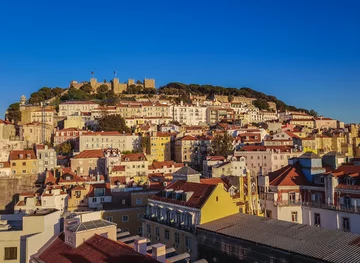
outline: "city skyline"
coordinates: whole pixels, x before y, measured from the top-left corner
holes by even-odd
[[[291,3],[284,1],[249,3],[242,1],[208,2],[185,2],[181,4],[160,1],[149,3],[140,0],[135,3],[118,3],[111,1],[106,4],[63,1],[60,6],[53,3],[29,3],[20,1],[16,3],[2,3],[0,21],[4,26],[0,30],[3,39],[0,54],[0,73],[3,95],[0,99],[0,113],[4,113],[8,105],[19,100],[21,95],[28,97],[42,87],[67,87],[71,80],[89,80],[92,70],[99,81],[112,78],[115,69],[119,80],[151,78],[156,79],[157,87],[172,82],[207,84],[238,88],[247,87],[274,96],[288,104],[301,108],[314,109],[324,116],[347,122],[360,122],[355,110],[358,95],[360,60],[358,29],[360,24],[357,14],[360,6],[357,1],[326,1]]]

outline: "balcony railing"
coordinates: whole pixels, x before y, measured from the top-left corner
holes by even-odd
[[[278,207],[293,206],[300,206],[302,203],[300,201],[292,200],[285,200],[283,201],[274,201],[274,205]]]
[[[152,221],[165,225],[172,227],[177,228],[181,230],[193,233],[195,232],[195,226],[190,226],[183,224],[175,222],[174,219],[170,220],[157,218],[156,216],[148,215],[144,214],[144,219]]]
[[[315,202],[302,202],[302,205],[305,206],[315,208],[329,209],[330,210],[340,211],[354,213],[360,213],[360,206],[344,205],[336,205],[323,203]]]

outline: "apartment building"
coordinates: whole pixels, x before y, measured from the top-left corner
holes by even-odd
[[[91,177],[99,175],[97,174],[104,175],[105,173],[105,158],[103,150],[99,149],[101,150],[86,150],[82,151],[77,155],[75,157],[71,158],[71,170],[77,174],[77,175],[86,177],[90,176]]]
[[[182,253],[186,252],[190,254],[192,260],[197,259],[197,247],[196,236],[194,231],[196,226],[232,214],[238,213],[239,210],[228,193],[224,189],[224,185],[220,183],[216,185],[210,184],[204,184],[180,180],[173,183],[157,194],[149,198],[147,209],[143,224],[143,236],[147,237],[153,242],[160,242],[169,247],[174,247],[177,253]],[[217,210],[217,213],[212,212]]]
[[[42,175],[47,171],[53,170],[57,165],[57,159],[55,150],[52,148],[50,148],[46,145],[39,144],[34,146],[35,149],[36,157],[38,161],[38,172],[41,176]]]
[[[303,126],[313,129],[315,126],[315,122],[313,118],[301,118],[303,119],[294,118],[289,120],[289,124],[291,124],[295,126]]]
[[[270,172],[275,171],[279,169],[288,165],[288,159],[299,156],[304,153],[291,147],[285,146],[245,146],[239,151],[235,151],[234,156],[238,157],[243,156],[246,160],[246,166],[251,172],[256,175],[260,173],[266,174]]]
[[[122,151],[132,151],[140,148],[140,136],[133,134],[123,134],[116,132],[84,132],[80,134],[79,139],[79,151],[90,150],[101,149],[116,148]]]
[[[23,139],[22,140],[26,142],[27,146],[30,148],[35,144],[40,144],[44,143],[44,139],[47,142],[51,142],[53,130],[53,126],[45,124],[44,126],[42,125],[43,124],[38,122],[34,122],[32,123],[28,123],[21,126],[21,132],[22,136],[19,136]],[[44,132],[45,130],[45,134],[43,134],[43,127],[44,127],[45,127]]]
[[[234,120],[235,116],[234,110],[230,108],[218,107],[212,106],[206,108],[206,120],[207,124],[212,125],[213,125],[221,121],[222,120],[226,121],[227,120]]]
[[[64,127],[62,128],[66,129],[73,128],[81,130],[85,128],[86,124],[85,119],[83,116],[67,116],[65,120],[64,121]]]
[[[16,126],[10,122],[5,120],[0,120],[0,140],[14,140],[16,136]]]
[[[84,133],[86,133],[87,132],[77,128],[65,128],[67,129],[57,130],[54,134],[54,146],[56,146],[65,143],[71,143],[74,147],[74,148],[77,152],[79,149],[79,137]]]
[[[338,128],[338,121],[334,119],[328,118],[326,118],[321,116],[317,118],[314,118],[315,124],[315,128],[320,129],[324,129],[324,128],[328,129],[330,128],[334,129]]]
[[[64,117],[75,115],[80,116],[84,113],[91,113],[92,110],[99,107],[99,104],[95,102],[91,101],[67,101],[69,102],[64,102],[59,104],[59,116]]]
[[[173,108],[173,115],[172,113],[173,120],[179,122],[180,124],[193,125],[198,125],[206,123],[206,112],[207,108],[204,106],[200,106],[198,102],[196,105],[186,105],[182,101],[180,105],[175,105],[171,108]]]
[[[171,160],[171,141],[172,135],[171,133],[163,132],[152,132],[150,136],[150,141],[148,149],[148,157],[149,161],[151,161],[155,160],[160,162],[165,161],[167,161]]]
[[[37,122],[41,123],[45,122],[48,125],[53,126],[54,124],[54,110],[48,109],[46,110],[39,110],[31,112],[31,121],[29,122]]]
[[[11,173],[14,175],[22,175],[37,174],[38,172],[38,160],[37,160],[35,152],[32,150],[14,150],[12,151],[11,151],[9,159],[11,168]]]
[[[162,104],[158,102],[139,102],[121,101],[116,107],[117,114],[120,114],[123,118],[140,117],[171,117],[170,112],[169,105],[165,104]]]

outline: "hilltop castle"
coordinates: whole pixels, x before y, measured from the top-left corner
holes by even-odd
[[[96,89],[102,85],[106,85],[109,89],[113,90],[115,94],[120,94],[124,91],[130,86],[133,85],[137,86],[141,86],[144,88],[154,88],[155,90],[155,79],[144,79],[142,83],[135,82],[135,80],[134,79],[130,79],[125,83],[120,83],[118,78],[114,78],[109,82],[98,82],[96,78],[91,78],[89,82],[87,83],[89,83],[93,90],[96,91]],[[69,87],[73,87],[77,89],[78,89],[88,82],[86,82],[82,82],[78,83],[77,81],[71,81]]]

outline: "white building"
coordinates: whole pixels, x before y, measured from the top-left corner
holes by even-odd
[[[184,105],[182,101],[180,105],[174,105],[173,108],[173,120],[178,122],[182,124],[191,125],[198,125],[204,123],[206,123],[206,110],[207,108],[203,106],[200,106],[198,102],[196,105]]]
[[[76,115],[81,116],[83,112],[84,113],[89,113],[94,109],[99,107],[99,104],[91,101],[67,101],[69,102],[64,102],[59,105],[59,116],[65,117],[67,116]]]
[[[133,134],[122,134],[118,132],[86,132],[79,135],[79,151],[97,149],[101,149],[116,148],[123,152],[124,151],[131,151],[140,147],[140,136]]]

